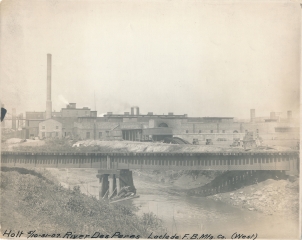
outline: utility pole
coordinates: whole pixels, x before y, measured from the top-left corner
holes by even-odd
[[[95,94],[95,90],[94,92],[94,109],[96,112],[96,105]]]
[[[94,140],[96,140],[96,120],[94,120]]]

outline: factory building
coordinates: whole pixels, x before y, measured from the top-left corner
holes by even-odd
[[[131,115],[128,111],[123,114],[114,114],[110,111],[102,117],[79,117],[75,125],[79,139],[111,140],[116,139],[122,140],[139,141],[151,140],[158,141],[170,136],[177,135],[200,134],[209,133],[236,133],[243,132],[242,125],[233,122],[235,118],[225,117],[215,117],[193,118],[188,117],[187,114],[179,115],[174,115],[173,113],[169,113],[166,115],[156,115],[151,112],[144,114],[140,114],[138,106],[131,108]]]
[[[60,112],[55,112],[55,111],[51,113],[51,118],[61,123],[62,127],[62,137],[72,137],[76,136],[76,130],[74,124],[78,119],[80,117],[96,117],[97,111],[92,111],[87,107],[80,108],[76,108],[76,103],[71,103],[66,106],[66,108],[62,108]],[[41,137],[41,134],[39,134],[39,130],[40,130],[39,126],[41,122],[46,120],[46,112],[26,112],[25,123],[25,129],[24,127],[25,134],[25,138]]]
[[[96,111],[91,111],[91,109],[87,107],[79,108],[76,107],[76,103],[69,103],[66,107],[61,109],[61,116],[59,117],[54,117],[52,118],[62,123],[62,131],[63,137],[68,137],[75,138],[77,135],[77,130],[75,124],[77,122],[78,118],[85,117],[91,118],[90,117],[94,118],[98,115]]]
[[[258,130],[262,136],[266,136],[270,139],[273,134],[280,133],[284,134],[289,132],[289,137],[293,135],[297,135],[298,127],[291,122],[283,120],[277,121],[265,121],[259,118],[253,117],[253,122],[242,122],[236,121],[231,117],[190,117],[186,114],[178,115],[171,113],[159,115],[149,112],[145,114],[140,113],[137,107],[132,108],[130,112],[124,112],[124,114],[116,114],[109,112],[102,117],[97,117],[97,112],[86,107],[82,108],[77,108],[75,103],[70,103],[59,112],[52,112],[52,119],[62,125],[59,135],[61,137],[76,139],[109,140],[148,141],[160,141],[167,137],[177,136],[191,142],[195,139],[199,139],[199,141],[204,141],[207,139],[217,140],[215,139],[223,138],[231,141],[234,138],[242,138],[246,130],[255,132]],[[41,130],[41,122],[45,122],[45,112],[28,112],[26,118],[33,118],[28,121],[31,136],[38,136],[42,139]],[[54,133],[49,135],[45,133],[45,137],[58,137]],[[291,114],[288,114],[291,120]],[[51,132],[53,130],[50,125]]]
[[[31,138],[38,137],[39,135],[39,123],[45,120],[46,118],[46,112],[38,112],[32,111],[34,112],[26,112],[25,115],[25,125],[22,130],[24,138]],[[50,114],[54,117],[59,117],[61,116],[61,112],[55,112],[55,111]]]
[[[70,118],[87,117],[95,117],[97,116],[97,112],[95,111],[91,111],[91,109],[87,107],[80,108],[76,108],[76,103],[69,103],[66,107],[61,109],[61,117],[66,118]]]
[[[59,122],[53,119],[49,119],[39,122],[39,137],[40,139],[49,138],[62,138],[62,123]]]
[[[160,141],[167,137],[177,136],[182,138],[191,142],[196,138],[202,141],[209,138],[214,140],[220,138],[226,138],[230,140],[240,137],[247,131],[258,131],[262,134],[288,133],[292,134],[298,132],[299,126],[295,125],[292,120],[292,111],[287,111],[287,119],[282,119],[279,112],[271,112],[269,118],[256,117],[256,109],[250,109],[250,118],[247,122],[235,121],[233,117],[190,117],[186,114],[180,115],[176,115],[172,112],[165,114],[158,115],[151,112],[143,114],[138,106],[131,107],[130,112],[124,112],[124,114],[116,114],[109,112],[102,117],[97,117],[97,112],[87,107],[77,108],[76,103],[70,103],[58,112],[52,110],[51,89],[52,76],[51,69],[51,54],[47,54],[47,67],[46,112],[26,112],[25,122],[25,126],[22,131],[22,137],[27,138],[39,137],[41,138],[56,137],[61,138],[107,140],[148,141]],[[16,110],[14,109],[12,115],[12,128],[16,130]]]

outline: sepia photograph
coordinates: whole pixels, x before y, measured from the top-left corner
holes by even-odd
[[[186,239],[301,239],[300,134],[301,22],[302,6],[299,1],[279,0],[96,0],[1,0],[0,5],[1,155],[0,190],[0,239]]]

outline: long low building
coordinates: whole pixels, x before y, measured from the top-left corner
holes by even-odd
[[[225,139],[231,141],[235,138],[242,138],[246,131],[258,133],[268,139],[277,137],[291,139],[299,139],[299,124],[296,124],[291,118],[280,120],[266,121],[264,118],[258,121],[253,116],[249,122],[237,121],[232,117],[190,117],[186,114],[178,115],[171,113],[159,115],[149,112],[146,114],[141,114],[138,107],[132,107],[130,112],[126,112],[123,114],[115,114],[109,112],[101,117],[97,117],[97,112],[86,107],[82,108],[77,108],[75,103],[70,103],[59,112],[52,112],[52,122],[45,118],[45,112],[26,112],[26,125],[24,129],[23,138],[38,137],[42,138],[47,137],[67,137],[75,139],[116,140],[143,141],[160,141],[167,137],[177,136],[191,142],[195,139],[202,141],[209,139],[215,140],[220,139]],[[53,125],[54,121],[58,124]]]

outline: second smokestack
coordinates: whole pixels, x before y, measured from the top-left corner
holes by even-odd
[[[47,119],[51,118],[52,110],[51,93],[51,60],[52,56],[51,54],[47,54],[47,92],[46,109],[46,119]]]

